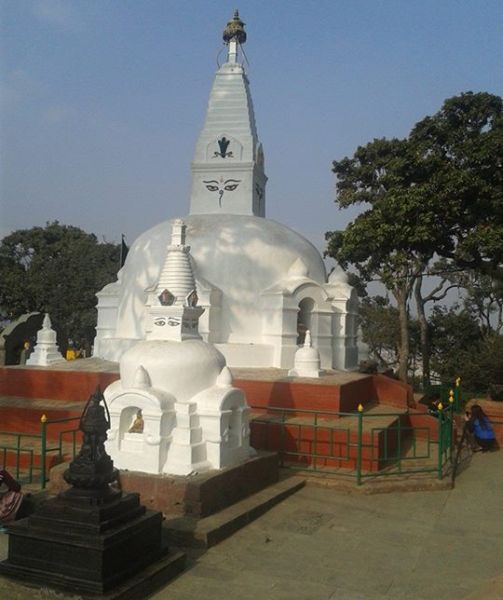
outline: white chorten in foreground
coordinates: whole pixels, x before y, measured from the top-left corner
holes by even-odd
[[[247,38],[237,12],[224,31],[224,40],[228,46],[227,62],[218,69],[210,95],[205,123],[196,146],[192,168],[192,185],[189,216],[184,217],[193,260],[192,264],[199,297],[199,305],[205,309],[199,323],[199,330],[203,339],[216,345],[231,366],[292,368],[298,345],[303,342],[304,332],[310,329],[313,342],[320,353],[322,368],[351,369],[357,367],[356,320],[358,305],[356,295],[343,271],[337,266],[328,279],[324,263],[317,249],[298,233],[279,223],[265,218],[266,181],[263,150],[258,138],[248,81],[244,68],[237,60],[239,47]],[[133,243],[117,282],[107,285],[98,295],[98,322],[93,355],[118,362],[124,352],[146,338],[151,326],[148,304],[150,291],[159,279],[173,222],[166,221],[145,232]]]
[[[59,351],[56,339],[56,333],[52,328],[52,324],[48,313],[46,313],[43,322],[42,327],[37,333],[37,340],[33,352],[26,362],[27,365],[32,366],[49,366],[57,362],[64,361],[65,359]]]
[[[109,386],[104,393],[109,408],[111,424],[106,447],[117,468],[160,474],[186,475],[211,469],[219,469],[241,463],[254,452],[249,445],[249,411],[243,391],[232,387],[232,377],[222,354],[212,345],[202,340],[198,332],[198,320],[203,311],[197,304],[197,294],[190,260],[189,247],[185,245],[185,225],[178,219],[173,226],[173,234],[158,282],[149,291],[147,306],[147,339],[139,342],[123,354],[120,363],[120,379]]]

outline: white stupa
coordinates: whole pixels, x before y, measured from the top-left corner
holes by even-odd
[[[109,386],[104,393],[109,407],[111,426],[106,444],[107,450],[118,468],[157,474],[187,475],[212,469],[219,469],[241,463],[254,453],[249,444],[249,411],[243,391],[232,387],[232,377],[222,354],[211,344],[203,341],[198,332],[198,320],[204,310],[197,305],[197,293],[189,255],[190,248],[185,245],[185,224],[177,219],[174,223],[172,237],[158,282],[149,291],[147,306],[147,332],[145,340],[139,342],[123,354],[120,363],[120,379]]]
[[[264,169],[264,153],[258,138],[248,80],[243,65],[238,62],[239,47],[247,38],[237,11],[223,33],[228,49],[227,61],[218,69],[210,95],[205,123],[196,146],[192,169],[192,185],[189,216],[184,217],[193,260],[193,268],[200,306],[205,309],[198,325],[203,339],[214,344],[225,357],[229,366],[292,368],[298,344],[303,342],[303,332],[308,328],[320,354],[322,368],[351,369],[357,367],[356,322],[358,302],[344,272],[338,266],[328,278],[323,260],[317,249],[304,237],[280,223],[265,218],[267,178]],[[131,247],[117,282],[107,285],[98,295],[98,322],[93,355],[118,362],[124,352],[147,337],[150,325],[148,302],[150,291],[159,279],[173,221],[165,221],[142,234]]]
[[[312,345],[311,335],[309,330],[306,330],[304,345],[299,348],[295,354],[294,363],[294,368],[289,370],[288,376],[299,377],[319,378],[323,372],[320,368],[320,354]]]
[[[56,333],[52,328],[52,324],[48,313],[46,313],[43,321],[42,328],[37,333],[37,340],[33,352],[26,362],[27,365],[34,366],[49,366],[57,362],[66,360],[59,351],[56,340]]]

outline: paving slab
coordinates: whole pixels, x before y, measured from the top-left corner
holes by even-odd
[[[461,473],[453,489],[409,493],[394,491],[388,494],[350,494],[335,488],[307,485],[232,536],[205,552],[192,551],[185,571],[161,590],[150,597],[156,600],[223,600],[384,600],[501,600],[503,596],[503,527],[501,518],[503,491],[503,452],[474,455],[469,467]],[[0,578],[0,599],[20,599],[59,598],[66,600],[72,596],[50,596],[47,590],[32,591]],[[0,535],[0,556],[6,556],[6,535]]]

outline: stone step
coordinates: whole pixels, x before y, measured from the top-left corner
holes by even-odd
[[[306,485],[303,477],[292,476],[284,479],[213,515],[200,519],[189,517],[176,517],[172,518],[168,515],[163,527],[167,530],[171,543],[181,547],[209,548],[219,543],[266,512],[271,508]]]

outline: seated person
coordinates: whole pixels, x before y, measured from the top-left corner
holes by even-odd
[[[23,495],[21,492],[21,486],[4,468],[0,472],[0,525],[15,520],[19,509],[23,499]]]
[[[465,418],[468,429],[472,434],[476,443],[483,453],[494,448],[496,444],[496,437],[489,419],[485,414],[482,408],[477,404],[473,404],[470,411],[467,411]]]

